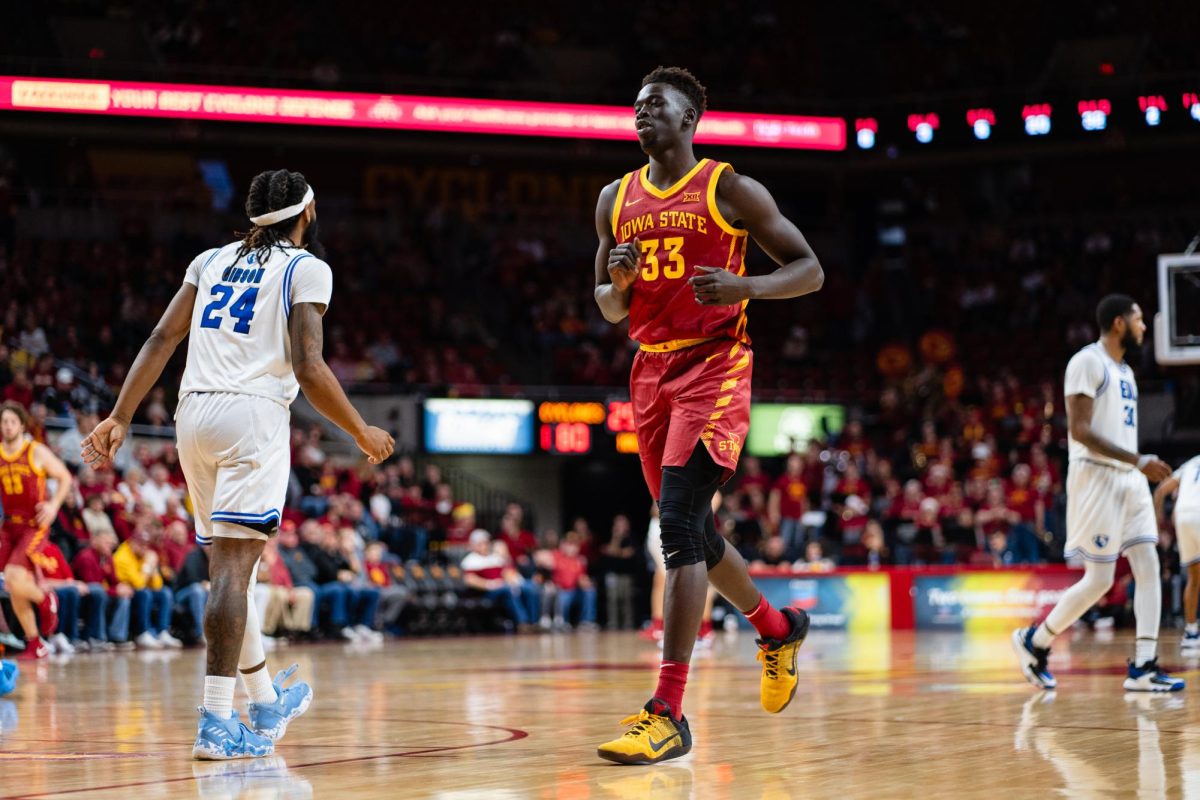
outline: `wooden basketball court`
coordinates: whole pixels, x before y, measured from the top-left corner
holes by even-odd
[[[652,687],[659,650],[629,633],[393,641],[373,650],[337,645],[293,646],[270,655],[273,670],[297,661],[315,689],[314,705],[290,730],[272,759],[203,764],[189,759],[204,664],[202,651],[81,656],[62,663],[25,664],[17,691],[0,703],[0,795],[7,798],[324,797],[547,798],[761,798],[998,797],[1200,796],[1200,709],[1197,664],[1180,661],[1174,634],[1164,646],[1163,663],[1195,683],[1176,696],[1124,695],[1121,686],[1125,657],[1133,650],[1128,634],[1102,641],[1088,632],[1059,643],[1051,664],[1061,683],[1056,694],[1039,693],[1020,679],[1004,634],[852,635],[818,632],[801,649],[801,686],[791,707],[776,717],[759,711],[752,635],[723,633],[710,652],[697,655],[685,706],[697,743],[689,757],[652,767],[611,766],[595,757],[595,744],[620,733],[619,720],[637,710]]]

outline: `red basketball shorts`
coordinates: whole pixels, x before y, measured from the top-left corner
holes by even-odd
[[[749,428],[752,361],[752,352],[746,345],[726,339],[717,339],[691,347],[667,352],[639,351],[633,361],[630,386],[641,463],[647,485],[654,499],[659,500],[663,468],[684,466],[700,441],[712,458],[724,471],[723,482],[733,475]]]
[[[53,564],[41,553],[48,539],[49,529],[39,529],[35,526],[15,522],[10,519],[5,521],[0,532],[0,569],[9,564],[22,567],[36,573],[37,569],[48,563]]]

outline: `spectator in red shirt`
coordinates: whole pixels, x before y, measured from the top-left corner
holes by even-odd
[[[860,470],[854,461],[850,461],[846,466],[843,476],[837,485],[835,491],[843,496],[856,495],[865,500],[869,499],[871,494],[869,485],[861,476]]]
[[[557,599],[555,625],[560,629],[569,629],[569,619],[576,600],[581,602],[579,625],[581,629],[594,629],[596,625],[596,589],[587,574],[587,562],[580,552],[578,533],[569,532],[562,540],[553,555],[553,582],[557,590]]]
[[[522,631],[532,629],[533,621],[529,614],[529,608],[540,609],[540,602],[535,594],[532,605],[523,594],[522,579],[505,556],[497,552],[493,546],[490,534],[483,529],[476,529],[468,538],[470,550],[460,563],[466,585],[502,607],[508,616]]]
[[[1044,501],[1040,494],[1031,484],[1032,472],[1030,467],[1025,464],[1019,464],[1014,467],[1012,474],[1012,483],[1007,494],[1007,505],[1019,514],[1020,521],[1040,531],[1043,527],[1044,511]]]
[[[811,439],[803,456],[803,467],[801,472],[809,497],[820,497],[824,489],[826,467],[822,459],[822,448],[820,443]]]
[[[12,382],[0,392],[0,401],[15,401],[27,409],[31,406],[34,400],[33,386],[29,378],[27,369],[23,367],[17,367],[13,372]]]
[[[182,567],[186,556],[196,547],[186,523],[176,519],[166,527],[165,535],[158,549],[160,558],[160,562],[165,570],[169,570],[171,576],[177,575]]]
[[[993,535],[1001,534],[1005,537],[1004,546],[999,550],[1006,553],[1004,557],[1006,563],[1029,563],[1038,561],[1038,552],[1036,538],[1031,529],[1022,523],[1021,514],[1009,505],[1002,482],[994,481],[988,486],[987,503],[976,515],[976,521],[980,530],[988,539],[990,549],[994,552],[998,551],[991,541]]]
[[[771,478],[761,469],[761,463],[757,457],[748,455],[741,458],[740,469],[741,473],[738,484],[738,492],[744,492],[753,487],[757,487],[765,496],[771,489]]]
[[[99,614],[95,625],[88,624],[87,637],[89,647],[93,652],[105,650],[114,645],[121,649],[132,649],[133,645],[128,639],[133,588],[117,581],[111,557],[119,541],[114,533],[102,531],[93,535],[89,546],[78,553],[71,564],[76,578],[89,586],[88,598],[108,597],[107,612]],[[84,612],[89,622],[93,619],[89,612]]]
[[[914,479],[910,479],[904,485],[902,494],[896,499],[889,513],[891,518],[905,522],[914,522],[919,514],[921,503],[925,498],[921,483]]]
[[[531,577],[534,571],[532,555],[537,548],[537,540],[531,532],[521,529],[521,518],[510,509],[504,515],[501,521],[499,540],[506,546],[511,559],[518,570],[525,577]]]
[[[783,541],[786,552],[798,552],[803,543],[804,533],[802,526],[802,518],[809,508],[808,489],[803,477],[804,460],[800,455],[794,453],[788,456],[785,472],[775,483],[769,498],[769,518],[772,526]]]

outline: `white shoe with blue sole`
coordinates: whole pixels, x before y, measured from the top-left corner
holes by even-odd
[[[1184,680],[1170,676],[1158,667],[1157,658],[1136,666],[1130,661],[1128,667],[1127,677],[1124,683],[1124,690],[1129,691],[1154,692],[1173,692],[1182,691],[1186,685]]]
[[[289,723],[307,710],[312,701],[313,693],[311,686],[307,682],[300,681],[285,689],[282,684],[295,673],[298,668],[296,663],[287,669],[278,673],[272,683],[278,695],[274,703],[250,703],[248,707],[250,726],[254,732],[275,742],[282,738]]]
[[[197,737],[193,747],[193,758],[199,760],[224,760],[246,758],[256,758],[271,755],[274,751],[274,741],[251,730],[241,723],[238,713],[234,711],[228,719],[222,719],[201,706]]]

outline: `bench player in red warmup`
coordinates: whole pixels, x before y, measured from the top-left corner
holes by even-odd
[[[787,707],[797,687],[796,654],[810,623],[803,609],[773,609],[750,580],[744,560],[716,531],[710,500],[717,488],[733,474],[748,430],[752,360],[745,312],[749,300],[794,298],[820,290],[824,278],[821,266],[798,228],[782,215],[769,192],[758,182],[735,173],[729,164],[695,157],[691,141],[706,106],[706,89],[685,69],[659,67],[646,76],[635,103],[637,138],[650,163],[604,188],[597,204],[596,301],[609,323],[630,319],[630,335],[640,346],[631,373],[631,392],[643,473],[660,510],[662,547],[667,571],[664,605],[664,644],[657,689],[640,713],[625,720],[626,734],[598,748],[600,757],[624,764],[648,764],[682,756],[691,749],[692,737],[681,708],[688,668],[710,583],[746,615],[759,633],[762,707],[775,714]],[[780,267],[767,275],[746,277],[744,259],[750,236]]]

